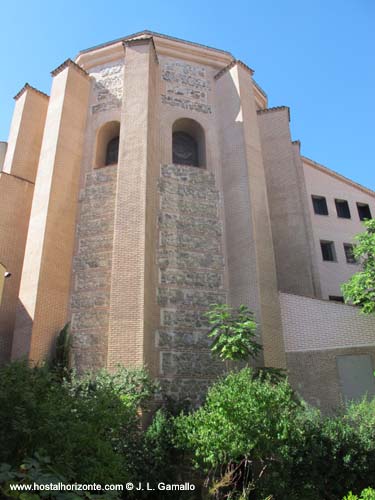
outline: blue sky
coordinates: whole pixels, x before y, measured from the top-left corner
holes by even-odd
[[[125,1],[102,0],[28,1],[20,0],[16,2],[2,2],[0,14],[0,140],[7,140],[13,108],[13,97],[26,81],[49,94],[51,83],[50,72],[68,57],[73,58],[80,50],[145,29],[156,31],[229,51],[255,70],[255,79],[268,94],[270,106],[286,105],[291,107],[291,126],[293,139],[301,140],[303,154],[360,183],[375,189],[374,147],[375,143],[375,2],[371,0],[288,0],[186,1],[159,0]]]

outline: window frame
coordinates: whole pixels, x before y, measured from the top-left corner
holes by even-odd
[[[337,257],[334,241],[326,240],[320,240],[321,253],[323,262],[338,262]],[[330,245],[330,249],[332,257],[332,259],[328,259],[324,258],[324,254],[323,245]]]
[[[326,197],[321,195],[313,195],[312,193],[311,197],[313,206],[314,214],[317,215],[329,216],[328,206]],[[323,202],[324,204],[323,212],[320,211],[319,206],[314,202]]]
[[[351,213],[348,201],[343,199],[339,199],[335,198],[335,204],[337,216],[338,218],[347,219],[351,219]],[[345,207],[343,211],[339,212],[341,211],[343,206]],[[340,209],[338,208],[341,207]]]
[[[358,214],[360,221],[362,221],[367,220],[372,218],[372,216],[369,204],[368,203],[356,202]],[[362,217],[360,212],[360,208],[367,208],[369,216],[370,217]]]

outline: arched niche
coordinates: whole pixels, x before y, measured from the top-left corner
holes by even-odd
[[[117,121],[111,121],[104,124],[97,132],[95,159],[95,168],[100,168],[106,166],[117,164],[118,160],[119,139],[120,129],[120,123]]]
[[[201,125],[193,119],[185,118],[180,118],[174,122],[172,129],[172,162],[176,164],[205,168],[206,162],[205,139],[205,134]]]

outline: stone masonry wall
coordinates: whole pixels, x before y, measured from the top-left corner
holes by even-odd
[[[159,250],[158,255],[159,277],[158,299],[161,310],[161,326],[156,335],[156,341],[160,356],[160,381],[165,392],[175,398],[187,398],[195,402],[202,398],[208,385],[223,369],[223,363],[211,358],[207,333],[207,324],[204,314],[210,304],[226,302],[226,293],[224,289],[224,263],[221,244],[222,228],[218,215],[219,194],[216,188],[213,174],[195,167],[172,165],[164,165],[161,169],[161,176],[159,184],[161,211],[159,217]]]
[[[85,186],[81,193],[80,202],[80,215],[76,238],[77,244],[73,270],[73,286],[71,302],[71,328],[73,340],[74,365],[81,371],[100,368],[106,365],[110,291],[112,259],[112,250],[114,219],[114,210],[117,174],[117,165],[113,165],[91,171],[86,176]]]

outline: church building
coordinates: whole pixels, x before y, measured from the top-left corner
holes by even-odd
[[[375,217],[375,193],[302,155],[299,142],[290,138],[290,108],[283,106],[268,108],[266,93],[253,78],[253,70],[228,52],[145,30],[80,52],[74,60],[68,59],[53,71],[50,96],[27,84],[15,95],[15,106],[8,142],[0,143],[0,257],[3,291],[0,312],[0,364],[25,357],[36,364],[52,356],[57,333],[69,322],[72,336],[72,362],[79,372],[103,368],[113,369],[118,365],[147,367],[168,395],[199,400],[210,383],[223,371],[223,364],[210,356],[205,313],[212,303],[245,304],[256,314],[262,348],[260,365],[287,369],[291,384],[307,401],[328,411],[347,399],[375,393],[375,318],[361,314],[357,308],[342,303],[341,284],[360,268],[352,256],[353,236],[363,230],[363,219]]]

